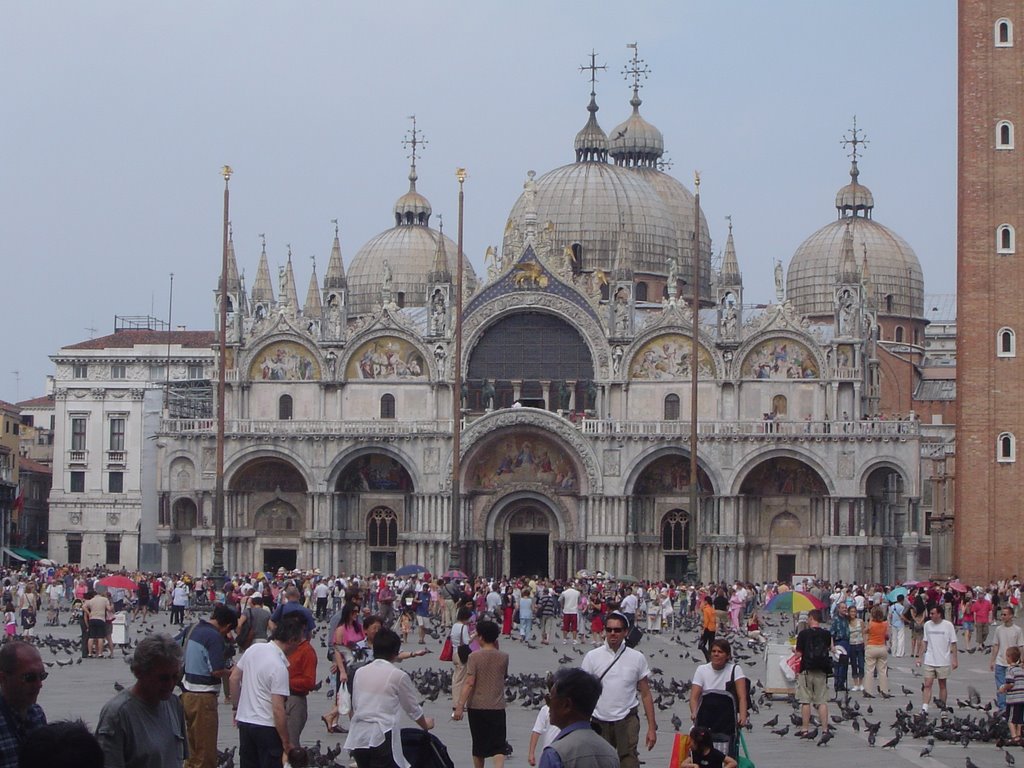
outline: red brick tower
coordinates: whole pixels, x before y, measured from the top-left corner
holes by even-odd
[[[1024,332],[1024,240],[1017,244],[1016,233],[1024,233],[1024,3],[1019,0],[959,0],[959,24],[957,406],[956,510],[954,564],[959,577],[975,582],[1023,572],[1024,542],[1019,525],[1024,517],[1024,459],[1015,441],[1024,439],[1024,409],[1021,386],[1024,369],[1024,348],[1017,352],[1015,332]],[[1022,148],[1015,148],[1015,128],[1021,129]]]

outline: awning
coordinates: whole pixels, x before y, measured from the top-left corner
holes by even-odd
[[[14,554],[19,560],[26,561],[36,561],[44,559],[44,556],[26,548],[16,547],[11,547],[8,551]]]
[[[13,550],[9,548],[3,548],[3,553],[9,557],[23,562],[27,560],[27,558],[17,553]]]

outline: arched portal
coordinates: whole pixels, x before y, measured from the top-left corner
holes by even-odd
[[[539,494],[528,494],[523,497],[510,500],[494,513],[494,538],[498,546],[495,550],[495,566],[500,566],[500,572],[514,576],[544,577],[555,576],[557,569],[554,556],[555,544],[560,538],[557,516],[549,501]]]
[[[167,569],[173,573],[192,572],[197,570],[194,530],[199,524],[197,505],[192,498],[183,497],[174,501],[171,515],[172,533],[167,550]]]
[[[309,506],[306,481],[300,471],[285,459],[274,457],[261,457],[248,462],[231,479],[229,485],[230,525],[252,529],[254,534],[253,553],[254,563],[260,563],[263,569],[273,572],[280,568],[291,570],[297,567],[302,532],[305,527],[305,512]]]

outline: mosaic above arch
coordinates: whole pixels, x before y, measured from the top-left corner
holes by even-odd
[[[795,495],[824,496],[828,494],[827,487],[818,473],[804,462],[788,457],[775,457],[764,462],[752,469],[743,482],[739,491],[743,494],[764,496]]]
[[[393,336],[375,338],[362,344],[349,359],[346,374],[347,379],[364,379],[387,380],[401,379],[410,380],[426,379],[428,375],[428,368],[421,352],[417,347],[404,339]]]
[[[387,491],[397,491],[410,492],[415,489],[411,476],[398,460],[390,456],[379,454],[371,454],[360,457],[344,468],[336,483],[336,490],[342,492]]]
[[[792,339],[780,337],[764,341],[752,349],[746,356],[741,367],[742,378],[777,380],[784,379],[816,379],[820,377],[819,367],[816,359],[807,346]]]
[[[690,492],[690,458],[682,455],[667,455],[654,460],[642,470],[634,486],[634,495],[684,495]],[[702,468],[698,465],[698,493],[714,493],[711,481]]]
[[[467,489],[478,490],[491,490],[515,484],[542,484],[559,491],[575,491],[580,487],[574,462],[566,450],[553,440],[537,434],[521,434],[504,437],[481,448],[470,465],[466,476]]]
[[[249,375],[250,380],[279,381],[311,381],[320,379],[321,373],[319,364],[311,352],[300,343],[289,341],[271,343],[255,355],[250,366]]]
[[[639,380],[669,380],[688,379],[691,375],[690,363],[692,348],[692,339],[688,336],[676,333],[660,335],[646,342],[633,356],[629,371],[629,378]],[[703,345],[698,345],[698,375],[702,378],[715,378],[715,368],[711,355]]]

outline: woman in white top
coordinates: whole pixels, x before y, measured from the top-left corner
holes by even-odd
[[[352,707],[352,719],[344,747],[350,751],[359,768],[388,764],[389,759],[400,768],[408,768],[410,764],[404,757],[400,732],[396,732],[400,717],[403,711],[425,731],[434,728],[434,719],[425,715],[418,702],[420,696],[408,675],[393,664],[399,655],[401,640],[393,630],[381,629],[375,635],[373,643],[374,661],[356,671],[353,678]]]
[[[717,741],[715,747],[731,756],[736,751],[735,736],[738,728],[746,725],[748,706],[748,680],[739,665],[732,661],[730,643],[722,638],[717,638],[710,644],[710,661],[697,667],[692,680],[690,706],[691,717],[695,724],[709,728],[714,735],[727,734],[731,737],[727,749],[723,749]],[[727,707],[722,705],[728,693],[732,700]]]
[[[468,626],[472,613],[467,606],[459,609],[449,635],[452,646],[452,659],[454,666],[452,682],[452,690],[453,708],[461,699],[461,691],[466,675],[465,663],[460,659],[458,650],[461,645],[469,645],[475,638],[475,634],[471,632]]]

